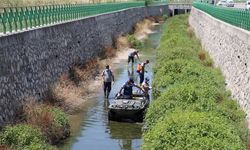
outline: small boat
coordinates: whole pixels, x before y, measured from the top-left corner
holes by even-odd
[[[141,88],[136,87],[136,90],[134,91],[133,92],[132,98],[129,99],[125,97],[122,95],[116,96],[110,103],[108,107],[108,116],[109,120],[117,121],[121,121],[127,119],[128,119],[135,122],[142,122],[144,117],[145,111],[149,105],[150,99],[149,101],[149,96],[146,94],[144,92]]]

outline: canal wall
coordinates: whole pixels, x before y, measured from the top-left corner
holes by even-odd
[[[205,50],[207,50],[214,61],[215,65],[221,69],[225,77],[226,85],[228,89],[232,92],[232,97],[237,100],[240,105],[247,114],[247,120],[250,128],[250,32],[221,21],[193,7],[189,19],[189,23],[193,28],[196,35],[200,40]]]
[[[61,74],[68,72],[75,63],[84,62],[91,58],[97,57],[103,55],[105,48],[112,47],[116,38],[121,35],[131,32],[135,23],[142,20],[147,17],[158,16],[168,13],[168,5],[163,6],[156,6],[133,8],[123,10],[111,13],[107,13],[73,21],[50,26],[0,37],[0,113],[0,126],[13,122],[18,114],[22,102],[29,97],[34,97],[40,101],[45,96],[49,86],[55,82]]]

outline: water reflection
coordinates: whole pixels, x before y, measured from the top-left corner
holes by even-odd
[[[107,123],[107,128],[110,134],[112,139],[118,139],[119,143],[119,146],[121,150],[131,150],[137,148],[135,149],[140,149],[140,146],[138,142],[140,142],[141,137],[142,133],[142,124],[136,124],[116,122],[111,121]]]

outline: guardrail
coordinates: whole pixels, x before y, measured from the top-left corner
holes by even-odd
[[[39,6],[30,7],[14,8],[4,8],[0,15],[0,32],[5,34],[8,32],[27,30],[33,28],[47,25],[77,19],[88,16],[109,12],[115,11],[128,8],[145,6],[145,1],[138,1],[134,2],[130,2],[110,3],[88,4],[81,4],[61,5]],[[163,4],[163,1],[156,1],[147,5],[152,5]]]
[[[193,5],[194,7],[203,11],[218,19],[228,23],[236,26],[250,31],[250,11],[245,10],[241,9],[233,9],[224,7],[216,6],[209,4],[198,2],[194,2]]]
[[[193,2],[193,0],[168,0],[168,4],[192,4]]]

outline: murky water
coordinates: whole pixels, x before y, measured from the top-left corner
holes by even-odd
[[[74,123],[72,136],[67,142],[64,146],[60,147],[60,149],[65,150],[124,150],[139,150],[141,146],[142,142],[142,131],[141,131],[143,124],[141,123],[131,123],[117,122],[109,121],[108,119],[107,100],[104,99],[103,93],[101,87],[100,87],[98,95],[94,98],[86,102],[86,104],[82,112],[76,115],[71,118]],[[144,50],[140,52],[141,60],[149,59],[150,63],[146,70],[149,72],[145,73],[145,77],[152,79],[153,75],[152,69],[154,62],[156,53],[154,49],[158,44],[161,34],[161,26],[156,26],[155,29],[156,33],[150,34],[148,40],[146,40],[146,46]],[[117,64],[117,69],[113,70],[115,75],[115,84],[113,85],[110,97],[112,98],[119,90],[122,85],[128,80],[128,76],[134,76],[134,78],[138,78],[136,72],[133,73],[132,68],[128,69],[126,60],[121,60],[119,64]]]

